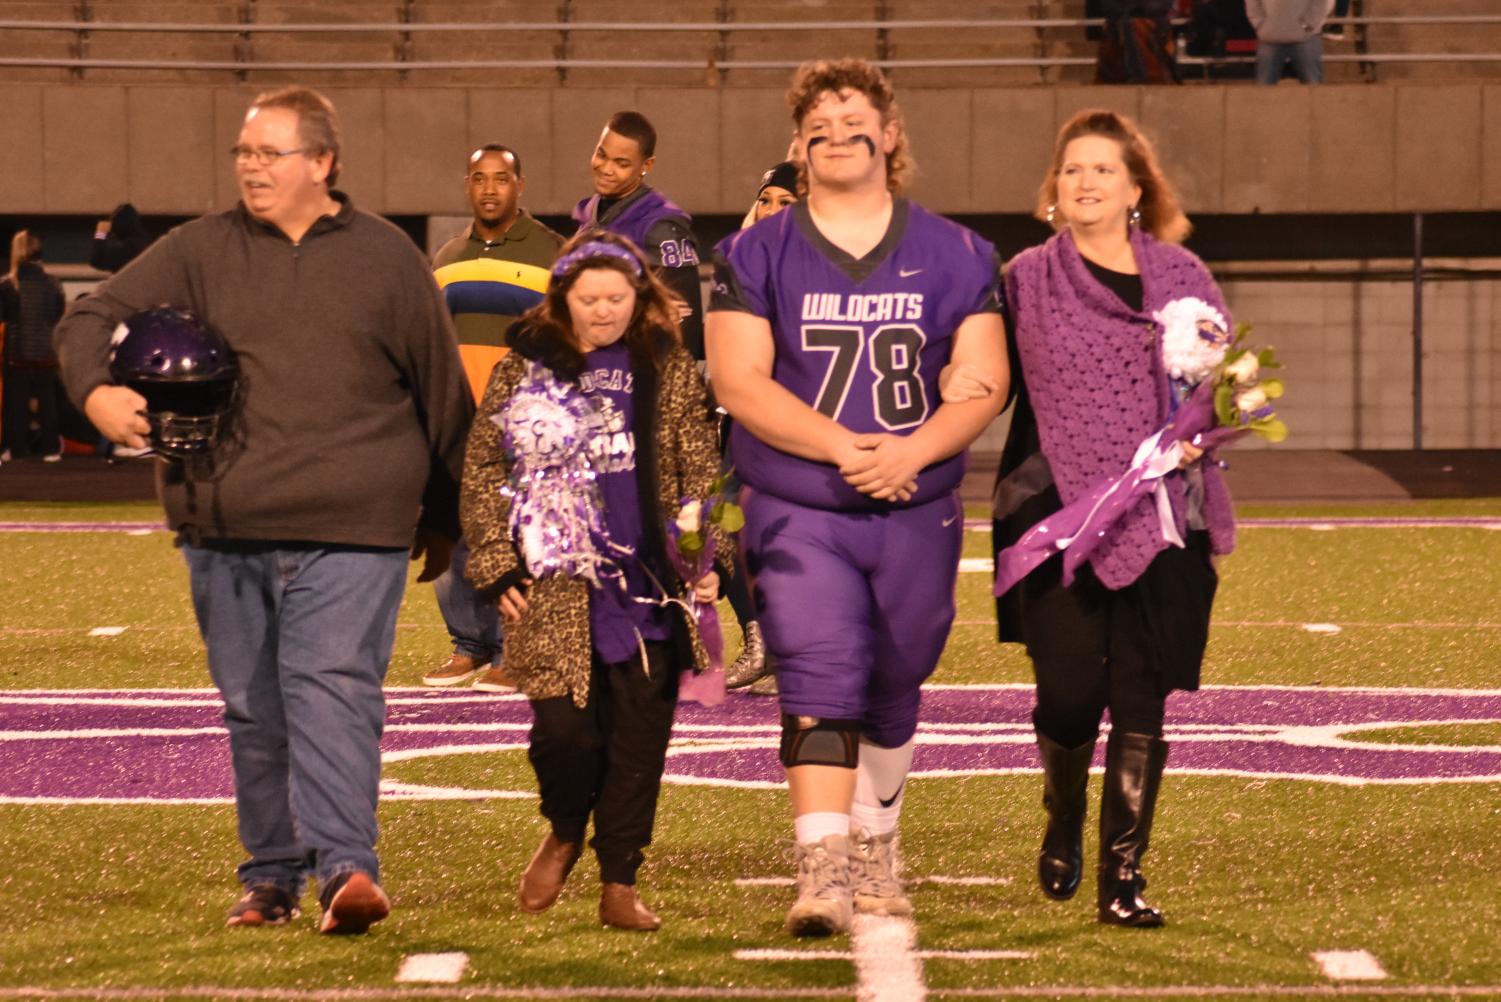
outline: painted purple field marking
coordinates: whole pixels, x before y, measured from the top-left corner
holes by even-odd
[[[1240,518],[1236,520],[1237,526],[1247,528],[1286,528],[1325,531],[1342,528],[1477,528],[1491,530],[1501,529],[1501,516],[1414,516],[1410,517],[1349,516],[1337,517]],[[992,523],[987,519],[967,519],[964,524],[967,532],[990,531]]]
[[[1170,771],[1190,775],[1296,779],[1343,785],[1501,782],[1501,747],[1361,742],[1344,736],[1362,731],[1436,724],[1492,724],[1501,720],[1501,690],[1441,690],[1262,686],[1216,687],[1172,696],[1166,735],[1176,746]],[[0,694],[0,803],[227,802],[231,791],[227,747],[217,699],[205,690],[127,692],[35,690]],[[984,686],[935,685],[927,688],[913,778],[1030,774],[1037,769],[1029,724],[1031,687],[1016,684]],[[530,709],[522,698],[393,689],[383,758],[390,764],[435,756],[520,753],[525,745]],[[738,696],[715,708],[684,706],[669,755],[668,783],[756,789],[780,788],[775,706],[767,701]],[[385,795],[400,799],[531,798],[532,789],[503,790],[442,787],[389,779]]]

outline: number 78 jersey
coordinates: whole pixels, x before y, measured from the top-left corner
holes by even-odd
[[[998,261],[993,246],[968,229],[897,198],[888,231],[874,251],[858,261],[828,241],[815,227],[804,202],[725,239],[717,246],[711,311],[740,311],[768,320],[775,346],[774,380],[807,404],[855,433],[911,434],[939,407],[938,374],[950,359],[955,331],[972,314],[1001,311]],[[759,440],[737,422],[731,431],[730,452],[739,476],[752,487],[802,505],[831,510],[888,510],[892,502],[874,502],[848,485],[834,466],[795,457]],[[956,488],[965,470],[963,453],[922,470],[910,506],[934,500]]]

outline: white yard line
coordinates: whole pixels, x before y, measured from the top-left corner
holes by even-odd
[[[922,1002],[927,998],[922,963],[916,952],[916,928],[910,918],[861,914],[854,917],[850,937],[856,973],[858,1002]]]
[[[468,954],[463,952],[442,952],[405,955],[395,977],[397,983],[438,983],[451,984],[459,981],[468,965]]]
[[[904,882],[910,887],[928,884],[954,886],[1009,886],[1014,880],[1009,877],[929,875],[925,877],[904,877]],[[760,877],[738,878],[734,881],[735,886],[748,887],[795,887],[795,878],[778,876],[776,877]]]
[[[1365,981],[1386,979],[1388,975],[1375,956],[1364,950],[1334,950],[1313,952],[1312,957],[1319,965],[1326,977],[1335,980],[1358,980]]]

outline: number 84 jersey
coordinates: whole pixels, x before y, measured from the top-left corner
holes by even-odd
[[[804,202],[725,239],[716,248],[711,311],[740,311],[768,320],[775,343],[774,379],[804,402],[855,433],[911,434],[940,406],[938,375],[950,358],[955,330],[972,314],[1001,311],[999,268],[994,247],[973,232],[905,200],[897,198],[887,233],[876,248],[859,260],[829,242],[815,227]],[[795,457],[758,440],[738,422],[731,431],[730,452],[739,476],[752,487],[802,505],[831,510],[889,510],[892,502],[874,502],[848,485],[833,465]],[[934,500],[956,488],[964,473],[963,453],[922,470],[910,506]]]

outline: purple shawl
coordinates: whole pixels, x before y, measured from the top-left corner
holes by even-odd
[[[1194,296],[1230,316],[1208,269],[1194,254],[1176,245],[1161,242],[1133,227],[1129,238],[1143,283],[1143,310],[1135,312],[1090,274],[1067,230],[1015,257],[1005,277],[1023,378],[1036,417],[1041,445],[1065,505],[1103,481],[1128,469],[1138,445],[1161,427],[1169,415],[1171,390],[1161,362],[1161,328],[1151,315],[1173,299]],[[1151,495],[1141,499],[1109,532],[1089,560],[1099,581],[1116,590],[1136,580],[1159,551],[1167,547]],[[1234,545],[1234,518],[1228,492],[1217,464],[1204,462],[1204,517],[1214,554],[1230,553]],[[1165,479],[1179,533],[1186,532],[1186,484],[1176,472]]]

